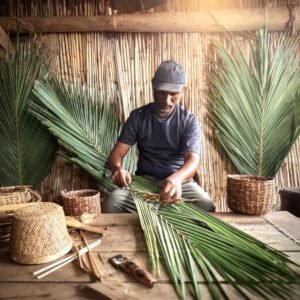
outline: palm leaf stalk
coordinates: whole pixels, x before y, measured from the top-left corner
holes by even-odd
[[[163,262],[178,294],[184,299],[191,293],[195,299],[201,299],[201,292],[199,283],[203,281],[208,283],[208,287],[213,299],[230,299],[219,279],[230,284],[244,299],[250,299],[248,291],[256,293],[265,299],[276,296],[287,300],[292,292],[290,285],[299,282],[299,277],[289,266],[291,262],[286,256],[244,233],[225,223],[209,215],[193,205],[183,202],[171,205],[161,205],[158,199],[158,188],[146,179],[138,176],[133,176],[133,181],[131,186],[149,254],[151,264],[154,272],[159,275],[159,262]],[[112,147],[119,132],[119,124],[111,111],[86,95],[82,88],[67,85],[61,82],[55,81],[37,81],[34,88],[35,98],[31,107],[33,113],[71,154],[68,159],[81,166],[104,185],[109,191],[116,187],[109,179],[110,172],[106,167],[107,154]],[[186,284],[187,280],[192,282],[192,288]]]
[[[8,53],[6,58],[0,60],[0,167],[0,185],[4,186],[27,185],[31,185],[35,187],[41,182],[48,173],[57,145],[55,140],[43,126],[28,111],[28,107],[29,99],[35,80],[44,75],[47,71],[47,62],[32,42],[23,47],[17,38],[16,49],[12,58]]]
[[[212,119],[218,140],[241,174],[274,177],[295,141],[299,135],[300,115],[296,113],[295,106],[299,106],[299,94],[296,93],[299,88],[300,70],[299,66],[300,56],[298,51],[299,39],[294,36],[290,37],[282,34],[274,46],[274,52],[272,53],[271,37],[266,31],[260,30],[257,34],[257,40],[248,39],[247,44],[249,48],[249,62],[246,53],[234,38],[229,39],[229,43],[232,53],[218,42],[214,42],[217,58],[213,63],[213,68],[210,82],[211,86]]]

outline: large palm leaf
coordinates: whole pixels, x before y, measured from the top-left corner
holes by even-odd
[[[48,80],[36,81],[34,91],[34,97],[32,97],[31,109],[33,113],[49,130],[58,140],[59,144],[71,153],[76,155],[71,157],[65,156],[65,158],[79,165],[99,180],[102,179],[104,185],[110,190],[117,188],[111,181],[106,178],[110,176],[110,170],[106,168],[106,161],[112,145],[116,140],[120,131],[120,122],[113,116],[112,109],[98,102],[93,98],[93,94],[86,88],[73,84],[67,84],[54,78]],[[135,160],[129,158],[135,155],[133,148],[124,163],[127,169],[132,172],[135,167]],[[42,105],[37,100],[37,98],[43,101]]]
[[[257,40],[248,40],[247,44],[249,48],[249,62],[247,51],[243,50],[234,38],[228,40],[232,53],[219,43],[214,42],[217,58],[214,64],[211,80],[212,94],[211,98],[212,106],[212,117],[217,138],[235,165],[242,174],[265,176],[274,176],[282,163],[299,134],[299,114],[295,114],[295,95],[300,83],[299,54],[298,50],[299,40],[295,37],[281,35],[274,47],[274,53],[272,51],[271,36],[262,30],[257,33]]]
[[[209,215],[193,205],[185,203],[161,206],[158,201],[157,188],[144,178],[133,176],[133,181],[131,186],[145,238],[154,273],[159,273],[159,262],[163,262],[179,295],[184,298],[190,293],[197,299],[201,299],[201,293],[198,282],[203,278],[207,283],[213,299],[228,298],[226,292],[219,282],[220,276],[235,289],[244,298],[249,299],[246,290],[254,292],[266,299],[270,296],[277,296],[287,300],[292,290],[289,286],[293,283],[299,283],[299,278],[288,266],[289,260],[283,255],[251,237]],[[119,131],[119,125],[117,120],[106,107],[101,105],[94,99],[85,95],[81,88],[76,88],[57,81],[49,82],[39,81],[35,84],[34,93],[37,98],[32,105],[32,112],[58,139],[60,143],[71,152],[71,160],[81,166],[110,190],[115,187],[107,177],[106,157],[116,138]],[[192,281],[192,291],[184,284],[188,280]]]
[[[49,133],[28,111],[28,105],[29,99],[35,80],[44,74],[48,68],[43,57],[32,44],[27,45],[24,49],[20,49],[20,45],[17,41],[16,51],[13,57],[7,56],[7,59],[0,59],[0,167],[0,185],[30,185],[35,186],[39,184],[47,174],[51,165],[53,155],[56,148],[56,141]]]

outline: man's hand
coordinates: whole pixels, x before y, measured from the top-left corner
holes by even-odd
[[[113,172],[111,179],[117,186],[122,187],[126,187],[130,185],[131,183],[131,177],[130,173],[126,170],[122,168]]]
[[[130,148],[130,145],[125,144],[118,141],[115,145],[108,158],[108,162],[112,171],[112,175],[111,179],[117,186],[122,187],[126,187],[131,184],[131,177],[130,173],[126,170],[122,168],[123,159],[126,155]]]
[[[174,203],[178,202],[181,197],[182,193],[182,189],[181,182],[182,181],[169,179],[168,178],[161,184],[160,189],[160,201],[170,203]]]
[[[184,152],[184,163],[182,167],[163,181],[160,187],[160,200],[163,202],[173,203],[177,202],[181,199],[182,191],[182,183],[186,182],[192,178],[196,171],[199,164],[199,154],[192,152]]]

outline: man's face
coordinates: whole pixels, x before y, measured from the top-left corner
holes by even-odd
[[[178,104],[179,103],[181,99],[183,94],[183,90],[176,92],[165,91],[159,90],[154,90],[153,93],[154,100],[155,110],[158,115],[162,117],[169,115],[174,109],[177,103]]]

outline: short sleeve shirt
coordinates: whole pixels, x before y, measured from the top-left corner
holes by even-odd
[[[164,179],[179,169],[184,163],[184,152],[189,151],[200,154],[200,129],[198,120],[193,114],[185,109],[180,104],[176,105],[172,113],[165,118],[159,117],[154,111],[153,103],[151,103],[131,112],[129,117],[124,125],[118,140],[120,142],[130,145],[137,143],[139,154],[136,175],[146,175],[154,177],[160,180]]]

